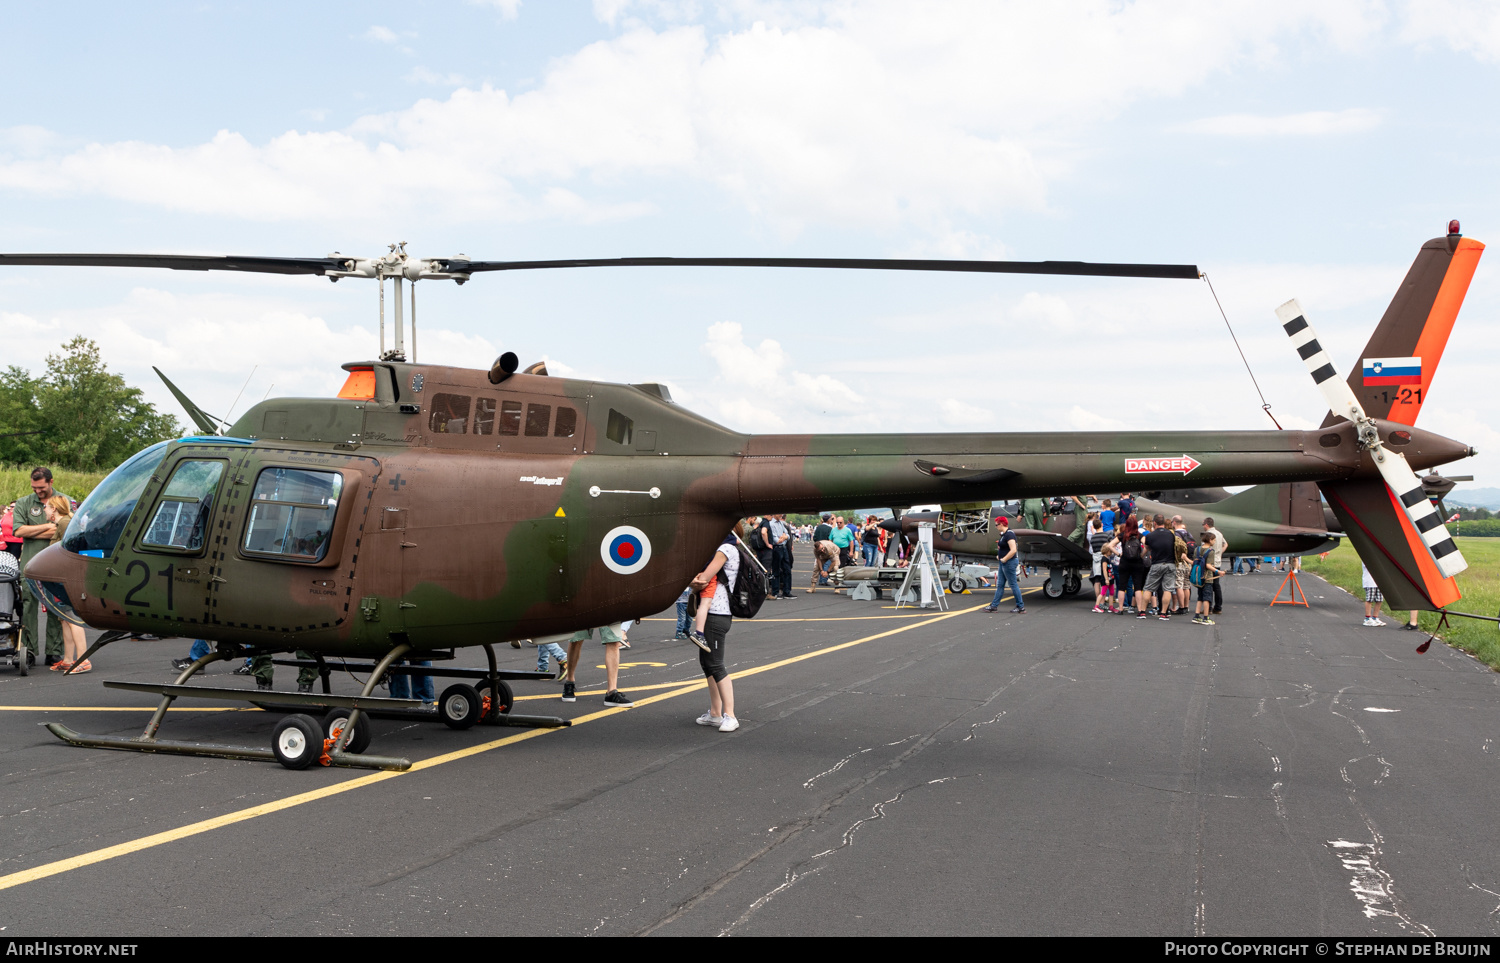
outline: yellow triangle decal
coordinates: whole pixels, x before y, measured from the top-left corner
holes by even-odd
[[[559,507],[556,512],[554,517],[565,518],[566,516],[564,511],[562,507]]]

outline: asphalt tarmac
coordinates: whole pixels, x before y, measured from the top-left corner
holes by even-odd
[[[728,735],[693,722],[707,706],[693,646],[671,641],[673,612],[635,628],[621,678],[638,706],[604,710],[602,653],[588,649],[577,704],[563,705],[553,682],[517,682],[518,711],[571,717],[574,727],[546,731],[380,721],[371,752],[407,756],[419,765],[405,775],[82,749],[61,744],[39,725],[59,720],[81,731],[132,737],[148,719],[152,697],[100,688],[101,678],[162,682],[188,642],[121,642],[101,652],[89,677],[0,674],[0,933],[6,935],[707,935],[1036,934],[1492,936],[1500,932],[1500,858],[1489,831],[1500,746],[1500,675],[1440,643],[1418,656],[1416,632],[1362,627],[1360,601],[1306,575],[1312,608],[1267,607],[1279,575],[1231,576],[1216,627],[1092,614],[1086,602],[1030,596],[1026,615],[983,614],[984,596],[949,596],[949,612],[917,611],[820,592],[809,597],[799,573],[797,600],[768,602],[757,620],[736,622],[727,641],[742,728]],[[181,699],[163,724],[162,737],[267,747],[275,714]],[[500,647],[504,667],[534,668],[535,650]],[[254,686],[220,664],[206,671],[205,684]],[[356,693],[355,680],[335,675],[335,692]],[[292,688],[294,670],[278,669],[278,688]],[[458,664],[483,664],[476,649]]]

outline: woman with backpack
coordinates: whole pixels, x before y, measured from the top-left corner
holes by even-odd
[[[710,701],[710,709],[696,720],[699,725],[714,726],[722,732],[733,732],[740,726],[734,714],[734,699],[732,682],[724,664],[725,641],[733,619],[729,603],[730,593],[735,589],[740,569],[740,551],[732,531],[717,549],[709,565],[689,583],[695,592],[703,592],[712,581],[716,584],[704,626],[704,644],[700,645],[699,661],[706,677]]]
[[[1132,514],[1127,517],[1125,528],[1119,539],[1120,549],[1120,559],[1117,572],[1117,609],[1122,612],[1137,611],[1138,617],[1145,618],[1145,606],[1141,599],[1144,589],[1148,568],[1136,516]]]

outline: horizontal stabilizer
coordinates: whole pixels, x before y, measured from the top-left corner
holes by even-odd
[[[1361,481],[1321,483],[1320,487],[1332,510],[1342,524],[1344,532],[1373,576],[1391,609],[1437,609],[1459,600],[1461,595],[1453,578],[1445,578],[1412,521],[1389,487],[1379,478]]]
[[[1264,537],[1272,537],[1284,539],[1301,539],[1313,543],[1341,537],[1341,533],[1324,531],[1300,531],[1287,529],[1279,530],[1269,529],[1265,530],[1249,530],[1247,534]]]

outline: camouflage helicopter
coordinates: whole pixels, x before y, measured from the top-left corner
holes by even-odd
[[[1457,222],[1450,224],[1450,235],[1425,241],[1346,380],[1367,413],[1413,426],[1427,397],[1483,247],[1473,240],[1457,239]],[[1322,499],[1318,485],[1309,481],[1256,485],[1233,495],[1222,488],[1164,489],[1148,491],[1135,500],[1139,517],[1181,515],[1188,530],[1196,534],[1210,516],[1226,541],[1229,555],[1305,555],[1326,551],[1345,535],[1337,515]],[[1053,598],[1077,594],[1092,560],[1089,552],[1068,537],[1079,523],[1071,500],[1057,499],[1060,510],[1048,517],[1043,531],[1013,525],[1023,563],[1049,569],[1043,592]],[[912,538],[921,522],[934,522],[934,550],[961,557],[994,558],[998,541],[992,519],[1001,512],[984,505],[945,505],[940,512],[908,512],[883,522],[885,528]],[[1449,515],[1441,500],[1458,481],[1472,480],[1471,476],[1447,477],[1434,473],[1422,478],[1423,493]],[[1417,371],[1396,374],[1382,362],[1394,359],[1418,360]],[[1196,466],[1190,458],[1182,462],[1180,480],[1194,474]],[[1346,420],[1331,410],[1322,425],[1326,428]],[[952,588],[962,591],[962,581],[956,577]],[[1403,443],[1399,431],[1393,443]]]
[[[491,646],[514,638],[555,639],[668,608],[737,520],[751,513],[809,512],[826,503],[922,504],[1118,489],[1142,481],[1141,464],[1170,477],[1169,463],[1190,456],[1201,484],[1308,481],[1341,486],[1373,531],[1394,540],[1417,524],[1394,509],[1390,494],[1415,482],[1380,461],[1429,469],[1471,455],[1468,445],[1395,422],[1362,418],[1315,431],[751,435],[732,430],[676,405],[665,387],[556,378],[506,352],[487,370],[421,364],[404,357],[400,283],[425,279],[467,280],[484,272],[614,266],[738,266],[941,271],[1184,279],[1200,277],[1194,265],[776,258],[649,258],[513,262],[412,258],[396,247],[378,259],[38,254],[0,255],[0,264],[150,267],[374,278],[397,283],[395,348],[377,359],[343,364],[348,378],[336,398],[270,399],[253,406],[222,433],[193,406],[202,434],[151,446],[121,464],[81,505],[64,539],[29,561],[25,581],[62,617],[106,631],[94,648],[132,632],[193,635],[218,644],[171,684],[105,683],[162,696],[161,705],[139,740],[87,736],[54,723],[53,733],[78,746],[274,759],[291,768],[304,767],[324,730],[324,764],[402,769],[408,761],[368,754],[367,710],[408,708],[412,702],[371,695],[381,678],[403,657],[440,658],[463,646],[484,646],[490,669],[425,671],[479,681],[451,686],[438,703],[449,723],[560,724],[512,716],[507,678],[534,676],[497,671]],[[265,702],[260,692],[187,685],[204,664],[244,652],[295,652],[373,660],[361,696],[315,694],[277,693],[275,704],[343,712],[343,725],[326,731],[300,712],[278,723],[270,750],[192,745],[156,739],[156,729],[173,699],[186,695]],[[1448,541],[1428,539],[1420,573],[1435,601],[1463,561]],[[1483,247],[1452,235],[1446,243]]]

